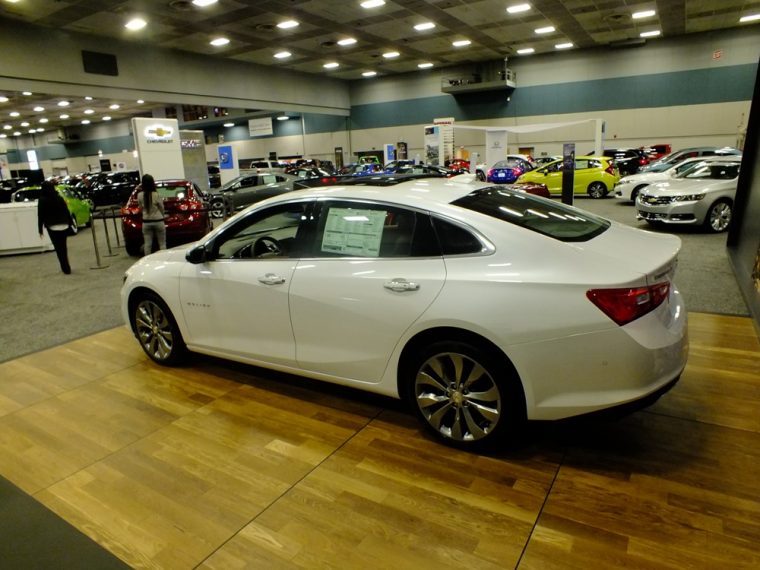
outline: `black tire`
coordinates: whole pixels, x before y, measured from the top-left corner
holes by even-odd
[[[463,341],[437,341],[416,351],[402,371],[402,379],[405,395],[415,414],[426,429],[449,445],[465,449],[482,449],[504,441],[509,435],[513,436],[525,419],[525,400],[521,385],[503,356]]]
[[[145,353],[156,363],[169,366],[180,364],[186,358],[187,349],[179,329],[171,312],[161,298],[152,293],[141,293],[130,306],[132,307],[131,313],[133,329],[138,340]]]
[[[732,218],[733,210],[731,202],[727,200],[719,200],[711,205],[705,217],[704,224],[706,230],[713,233],[720,233],[726,231],[730,225]]]
[[[212,218],[223,218],[226,210],[224,200],[220,198],[216,198],[211,201],[209,208],[209,213]]]
[[[645,184],[643,185],[638,186],[632,191],[631,196],[631,201],[635,203],[637,198],[640,191],[648,185]]]
[[[129,242],[125,242],[125,249],[128,255],[134,257],[142,257],[142,245],[137,243]]]
[[[476,178],[480,181],[485,181],[486,179],[485,173],[481,170],[477,170],[476,173]]]
[[[605,184],[598,181],[590,183],[587,189],[587,193],[591,198],[598,199],[604,198],[607,194],[608,190]]]

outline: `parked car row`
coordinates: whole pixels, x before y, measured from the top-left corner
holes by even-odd
[[[79,228],[90,226],[92,221],[92,202],[73,187],[66,185],[56,185],[56,190],[64,199],[69,210],[71,218],[70,229],[70,233],[74,234],[78,233]],[[11,202],[38,202],[41,192],[41,186],[27,186],[15,191],[12,195]]]

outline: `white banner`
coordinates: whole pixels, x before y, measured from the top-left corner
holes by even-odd
[[[248,123],[249,129],[249,135],[253,137],[273,135],[272,117],[265,117],[263,118],[249,119]]]

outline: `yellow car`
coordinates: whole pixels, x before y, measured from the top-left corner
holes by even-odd
[[[613,163],[608,157],[600,156],[580,156],[575,158],[574,187],[574,194],[587,194],[592,198],[603,198],[610,192],[620,178],[619,172]],[[557,160],[531,171],[525,173],[518,178],[517,183],[526,182],[540,183],[547,186],[552,195],[561,195],[562,189],[562,174],[563,160]]]

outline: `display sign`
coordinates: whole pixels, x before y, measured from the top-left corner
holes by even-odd
[[[323,252],[338,253],[349,256],[374,257],[379,256],[380,244],[387,212],[381,210],[366,210],[346,208],[330,208],[327,219],[321,248]]]
[[[225,170],[234,168],[234,164],[232,147],[228,145],[226,146],[218,146],[219,168]]]
[[[273,135],[272,117],[265,117],[263,118],[249,119],[248,123],[249,129],[249,134],[251,137],[266,136]]]
[[[174,119],[133,117],[131,121],[132,131],[134,137],[140,171],[144,174],[150,174],[156,179],[184,178],[185,174],[183,166],[182,155],[178,133],[178,121]]]
[[[164,144],[173,142],[174,129],[169,126],[158,124],[146,126],[144,132],[144,136],[147,143],[164,143]]]
[[[433,165],[439,165],[442,158],[442,142],[440,130],[440,127],[436,126],[426,126],[424,132],[425,156],[425,163]]]

